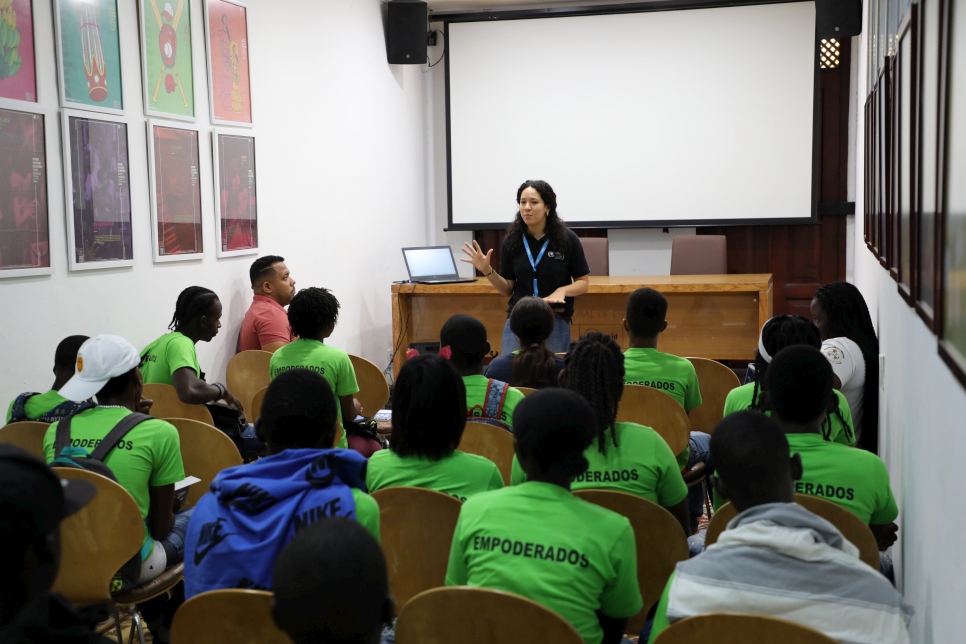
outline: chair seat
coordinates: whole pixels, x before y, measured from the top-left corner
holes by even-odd
[[[158,596],[170,590],[183,579],[184,566],[183,562],[164,571],[157,577],[122,594],[114,595],[112,598],[116,604],[123,606],[140,603]]]

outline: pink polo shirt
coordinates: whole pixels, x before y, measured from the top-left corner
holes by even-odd
[[[246,314],[241,327],[238,344],[238,351],[259,350],[266,345],[278,342],[290,342],[294,340],[285,309],[271,298],[255,294],[253,302]]]

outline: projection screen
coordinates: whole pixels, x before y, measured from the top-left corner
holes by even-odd
[[[560,216],[572,225],[611,227],[676,226],[803,222],[815,218],[814,185],[817,73],[814,1],[627,13],[552,17],[462,16],[446,22],[448,165],[450,229],[504,228],[515,214],[516,189],[526,179],[545,179],[557,193]]]

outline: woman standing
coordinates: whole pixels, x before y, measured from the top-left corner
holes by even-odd
[[[520,348],[518,340],[510,328],[509,315],[518,301],[525,296],[537,296],[548,302],[554,310],[555,322],[553,333],[546,343],[552,352],[563,353],[568,350],[571,338],[570,325],[574,309],[574,298],[587,292],[589,285],[589,270],[579,238],[569,230],[557,214],[556,194],[546,181],[527,181],[521,185],[517,192],[519,210],[504,239],[502,249],[500,270],[496,271],[491,265],[492,248],[484,254],[476,241],[465,243],[462,251],[470,258],[460,260],[471,264],[486,277],[499,293],[510,298],[507,311],[507,319],[502,338],[501,354],[508,354]]]

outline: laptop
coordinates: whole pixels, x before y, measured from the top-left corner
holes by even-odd
[[[451,247],[447,246],[438,246],[434,247],[425,247],[403,248],[402,250],[411,282],[425,284],[440,284],[464,282],[475,282],[477,278],[463,278],[459,276]]]

